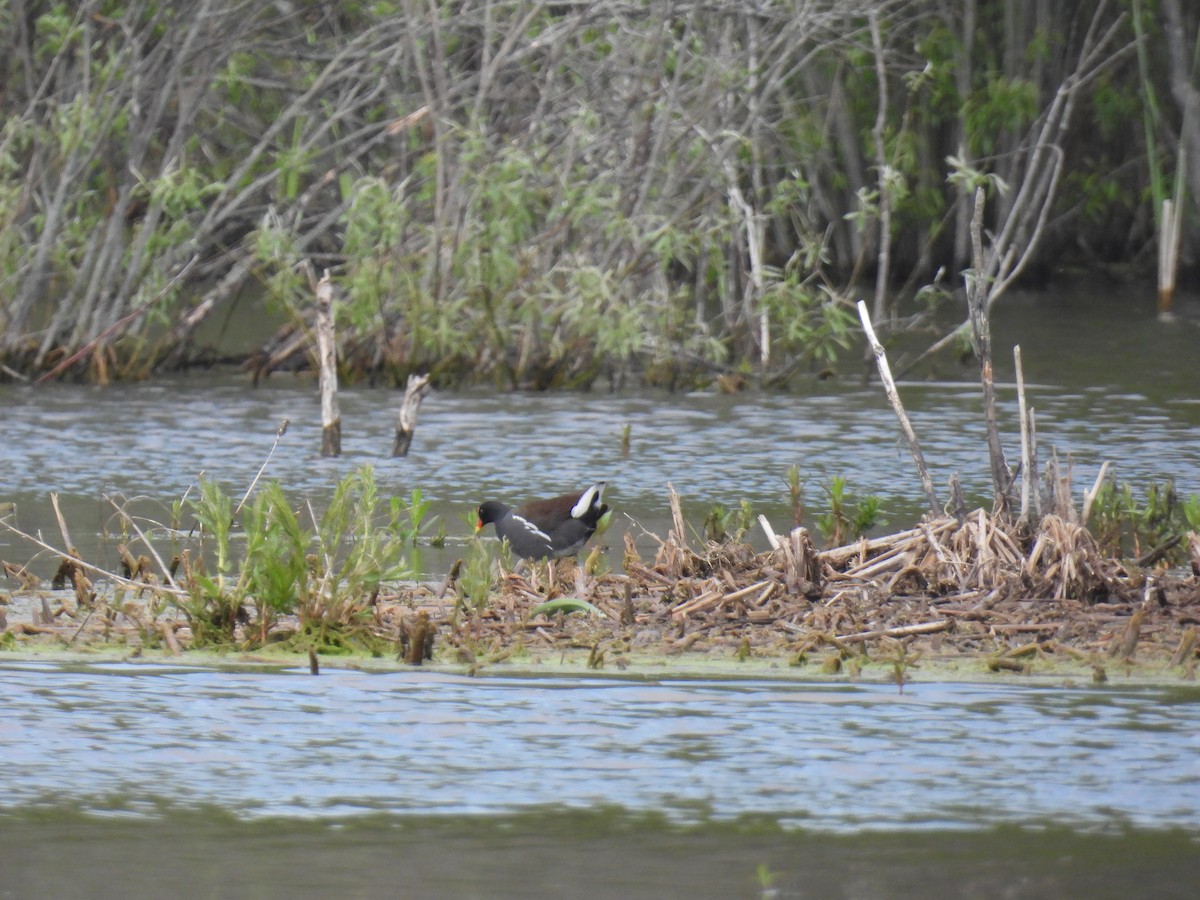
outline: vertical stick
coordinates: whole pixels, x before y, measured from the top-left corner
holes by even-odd
[[[336,348],[332,304],[333,300],[333,288],[328,268],[316,287],[317,312],[316,326],[319,356],[319,388],[321,403],[322,427],[322,456],[340,456],[340,419],[337,400]]]
[[[677,545],[685,550],[689,549],[687,544],[686,531],[682,512],[680,499],[672,484],[668,481],[670,507],[672,512],[673,531]]]
[[[744,197],[738,185],[732,164],[726,161],[725,166],[729,179],[728,192],[731,206],[739,211],[745,223],[750,279],[744,290],[743,302],[746,321],[752,323],[757,308],[760,362],[764,371],[770,362],[770,335],[769,318],[766,308],[760,304],[764,290],[763,259],[763,227],[759,217]]]
[[[936,516],[941,510],[915,432],[901,402],[890,370],[885,351],[875,334],[865,302],[859,300],[857,306],[864,330],[875,356],[878,370],[888,398],[898,418],[916,464],[929,507],[931,515]]]
[[[1037,488],[1040,479],[1037,446],[1036,415],[1036,408],[1030,407],[1027,414],[1027,426],[1029,434],[1030,452],[1030,473],[1028,477],[1033,478],[1032,487]],[[1042,515],[1041,492],[1039,488],[1033,494],[1034,517],[1039,520]]]
[[[399,411],[392,453],[393,457],[406,456],[411,444],[421,403],[430,390],[428,374],[409,374],[405,394]]]
[[[70,536],[65,518],[60,509],[57,493],[51,491],[50,496],[51,504],[57,520],[64,543],[64,548],[68,556],[75,557],[79,556],[78,552],[73,543]]]
[[[996,512],[1003,514],[1011,509],[1010,492],[1013,481],[1012,473],[1007,463],[999,435],[996,407],[990,336],[989,307],[993,284],[986,279],[982,239],[982,231],[985,193],[981,186],[976,190],[975,209],[971,225],[973,256],[973,268],[965,274],[966,292],[975,348],[980,364],[987,442],[994,488]]]
[[[1179,235],[1180,215],[1174,202],[1170,199],[1163,199],[1159,239],[1158,303],[1159,314],[1167,314],[1171,312],[1177,272],[1177,258],[1179,246]]]
[[[892,216],[892,168],[887,164],[885,136],[889,102],[886,69],[878,14],[873,9],[868,18],[875,60],[878,98],[877,117],[872,131],[878,170],[877,180],[879,200],[878,244],[877,265],[874,305],[874,316],[881,319],[887,314],[887,289],[890,276],[890,231]]]
[[[1019,515],[1019,520],[1024,522],[1028,521],[1032,482],[1036,475],[1032,467],[1032,458],[1029,425],[1026,409],[1026,401],[1021,352],[1020,346],[1016,345],[1013,352],[1017,385],[1020,423],[1022,463],[1022,482]]]
[[[1086,526],[1090,516],[1093,505],[1098,494],[1103,485],[1110,465],[1110,461],[1105,461],[1102,465],[1099,471],[1091,489],[1085,492],[1080,520],[1081,525]]]

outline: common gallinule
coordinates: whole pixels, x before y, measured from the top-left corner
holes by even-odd
[[[507,540],[514,553],[524,560],[555,559],[575,554],[593,534],[600,519],[610,508],[601,502],[605,482],[599,482],[581,492],[562,495],[554,498],[529,502],[515,510],[498,501],[487,501],[478,508],[478,529],[490,523],[494,525],[498,537]]]

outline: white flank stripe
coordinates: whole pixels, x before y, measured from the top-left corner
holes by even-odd
[[[523,517],[514,514],[513,519],[534,536],[535,536],[550,543],[551,539],[547,534],[538,528],[532,523]]]

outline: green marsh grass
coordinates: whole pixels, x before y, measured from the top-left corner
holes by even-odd
[[[320,515],[306,502],[298,513],[277,482],[266,482],[243,508],[241,530],[235,533],[231,498],[214,481],[201,480],[197,497],[185,504],[200,526],[197,544],[180,552],[184,594],[174,600],[191,627],[196,645],[232,645],[238,625],[248,625],[253,608],[257,643],[265,642],[271,626],[284,616],[298,617],[301,637],[322,652],[331,652],[349,640],[367,638],[373,603],[382,584],[410,578],[413,573],[406,554],[415,541],[428,506],[422,507],[419,492],[414,492],[415,509],[394,500],[384,506],[371,467],[361,467],[341,479],[327,508]]]
[[[1114,558],[1124,556],[1145,560],[1150,553],[1157,557],[1146,562],[1165,561],[1169,564],[1183,564],[1186,560],[1188,552],[1186,537],[1189,532],[1200,532],[1200,496],[1179,497],[1173,480],[1149,483],[1143,497],[1138,497],[1129,484],[1107,478],[1100,486],[1093,501],[1087,525],[1102,552]]]

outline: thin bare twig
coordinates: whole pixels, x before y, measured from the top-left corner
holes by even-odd
[[[899,421],[917,467],[931,515],[937,515],[941,509],[914,429],[900,400],[896,386],[891,374],[885,350],[875,334],[865,302],[860,300],[857,304],[858,312],[867,338],[874,352],[878,370],[888,398]]]
[[[234,511],[232,516],[236,517],[247,501],[266,468],[279,444],[280,440],[287,430],[290,419],[284,418],[277,429],[272,447]]]
[[[126,578],[101,568],[50,544],[13,526],[1,518],[0,525],[12,533],[56,555],[72,559],[77,565],[114,583],[133,590],[142,590],[148,588],[157,591],[169,593],[176,596],[185,595],[185,591],[162,586],[148,585],[144,582]]]

